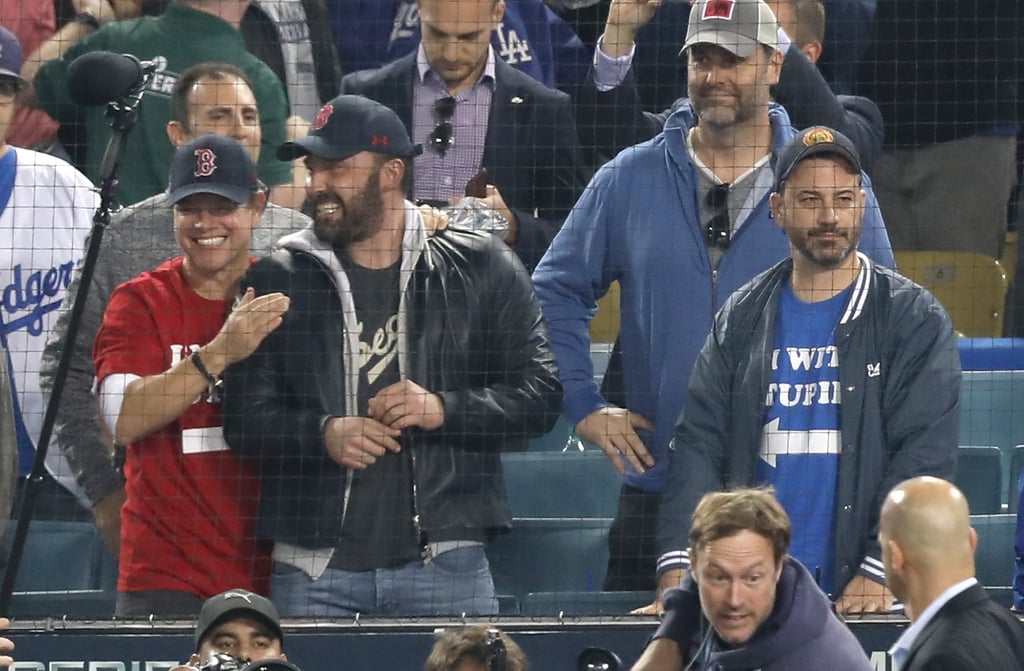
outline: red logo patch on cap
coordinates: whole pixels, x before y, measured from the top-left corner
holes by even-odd
[[[371,141],[373,146],[388,146],[389,139],[387,135],[381,136],[373,135]]]
[[[328,122],[334,111],[333,105],[329,104],[325,104],[320,110],[317,116],[311,126],[312,130],[317,131],[323,128]]]
[[[210,177],[217,168],[216,163],[217,156],[213,150],[206,148],[195,149],[196,167],[194,173],[194,177]]]
[[[702,20],[713,19],[731,20],[735,5],[735,0],[708,0],[701,15]]]
[[[818,127],[810,130],[806,133],[803,139],[803,144],[808,147],[824,143],[835,143],[835,138],[833,133],[826,128]]]

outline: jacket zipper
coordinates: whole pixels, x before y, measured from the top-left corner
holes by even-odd
[[[412,449],[408,449],[411,465],[412,494],[413,514],[412,520],[414,532],[416,536],[420,551],[420,556],[424,564],[429,564],[433,558],[431,550],[424,530],[422,524],[422,518],[420,513],[418,485],[416,475],[416,469],[417,461],[415,453]]]

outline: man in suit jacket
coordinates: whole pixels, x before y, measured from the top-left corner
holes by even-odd
[[[966,669],[984,669],[988,671],[1018,671],[1024,661],[1024,625],[1006,609],[993,602],[975,578],[974,554],[977,544],[977,534],[970,526],[969,509],[964,495],[951,483],[928,475],[903,481],[889,493],[882,506],[879,534],[887,582],[895,596],[905,603],[907,615],[912,623],[889,651],[898,671],[940,671]]]
[[[354,73],[342,79],[342,92],[367,96],[396,111],[415,141],[428,149],[415,159],[413,193],[417,200],[446,203],[467,195],[466,187],[482,167],[487,169],[487,187],[481,198],[510,222],[506,239],[531,273],[586,184],[570,97],[539,83],[496,58],[490,43],[491,32],[503,19],[505,0],[418,0],[422,35],[417,51],[379,69]]]

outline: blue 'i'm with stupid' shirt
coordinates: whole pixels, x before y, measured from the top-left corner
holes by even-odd
[[[777,497],[791,518],[794,533],[789,553],[816,575],[823,590],[832,594],[835,580],[834,565],[835,502],[841,441],[840,430],[841,401],[838,353],[835,343],[834,329],[849,298],[850,288],[825,301],[806,303],[797,298],[787,281],[783,289],[774,334],[770,381],[765,400],[764,424],[756,478],[757,483],[774,486]]]

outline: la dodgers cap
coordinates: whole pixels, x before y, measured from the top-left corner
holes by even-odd
[[[780,151],[775,168],[775,190],[779,191],[782,185],[800,162],[813,156],[831,155],[840,157],[849,163],[856,172],[860,173],[862,169],[858,150],[851,140],[836,130],[822,126],[812,126],[798,134]]]
[[[377,102],[362,96],[352,95],[340,95],[324,105],[311,126],[307,136],[281,145],[277,151],[277,159],[287,161],[310,154],[329,160],[343,160],[363,151],[369,151],[399,157],[412,157],[422,153],[422,146],[413,143],[405,126],[393,110]]]
[[[176,149],[172,162],[167,193],[169,202],[172,206],[189,195],[204,193],[219,195],[241,204],[248,202],[252,194],[262,187],[257,174],[257,169],[248,151],[237,141],[227,136],[209,133],[195,138]]]
[[[762,0],[700,0],[691,8],[684,45],[680,53],[697,44],[704,43],[717,45],[744,59],[752,55],[759,44],[778,50],[778,26],[776,17],[769,6]]]
[[[206,600],[199,614],[196,626],[195,642],[197,650],[206,635],[216,626],[230,619],[249,617],[267,625],[280,641],[284,639],[280,623],[280,615],[275,605],[268,599],[260,595],[244,589],[232,589],[216,595]]]
[[[0,26],[0,76],[7,76],[15,78],[21,84],[26,83],[20,74],[23,64],[23,53],[21,45],[16,36],[6,28]]]

